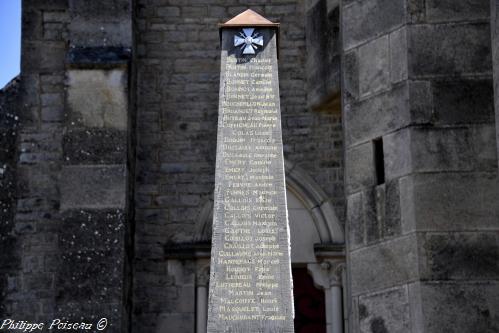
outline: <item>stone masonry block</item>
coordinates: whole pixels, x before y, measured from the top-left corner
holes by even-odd
[[[472,171],[476,170],[489,171],[495,170],[497,157],[494,142],[495,133],[493,125],[484,125],[468,128],[435,128],[419,127],[407,128],[385,136],[384,146],[386,174],[386,179],[392,179],[416,172],[459,171]]]
[[[407,233],[416,231],[438,231],[483,230],[497,228],[497,222],[499,218],[499,188],[496,174],[476,173],[442,173],[440,174],[416,174],[405,177],[400,180],[401,212],[402,232]]]
[[[407,79],[408,75],[408,61],[407,38],[406,27],[403,27],[389,34],[390,52],[390,79],[392,83],[396,83]]]
[[[90,47],[97,46],[126,46],[131,47],[132,43],[132,28],[131,3],[129,0],[97,1],[96,2],[88,1],[69,0],[69,11],[71,14],[71,19],[68,28],[70,35],[70,44],[77,47],[82,46]]]
[[[79,70],[73,69],[67,71],[68,84],[67,101],[70,112],[70,122],[89,127],[104,127],[125,130],[127,127],[127,105],[128,101],[127,92],[127,77],[126,70],[121,69],[105,70]]]
[[[346,181],[346,193],[352,193],[371,186],[375,185],[374,155],[372,142],[365,143],[346,150],[345,159]]]
[[[359,78],[360,92],[361,96],[373,94],[388,88],[390,83],[390,65],[389,44],[389,40],[388,36],[383,36],[359,47]]]
[[[426,0],[407,0],[407,17],[409,22],[412,23],[421,23],[425,22],[426,18],[426,7],[425,9],[426,3],[425,5]]]
[[[395,179],[410,172],[412,168],[411,149],[411,141],[410,130],[405,129],[386,135],[383,139],[383,147],[385,171],[385,175],[386,179]]]
[[[398,238],[353,251],[350,254],[350,264],[351,292],[353,296],[365,293],[384,289],[412,281],[418,277],[418,246],[416,236],[412,235]]]
[[[411,117],[411,123],[418,124],[426,124],[430,123],[434,120],[433,117],[434,108],[433,105],[433,97],[432,93],[431,82],[427,81],[409,81],[409,105]]]
[[[193,312],[192,314],[185,313],[187,314],[175,313],[163,313],[158,316],[157,320],[156,331],[159,332],[164,332],[168,331],[171,327],[175,327],[176,331],[181,332],[190,332],[194,331],[194,325],[195,321]]]
[[[68,252],[62,254],[62,261],[57,286],[59,290],[58,296],[60,301],[71,301],[86,302],[90,300],[97,300],[103,302],[115,300],[119,301],[122,295],[123,267],[124,255],[116,245],[104,250],[77,250]]]
[[[127,132],[110,128],[93,128],[89,129],[70,129],[65,132],[63,139],[63,150],[65,163],[70,164],[117,164],[126,163],[127,149]]]
[[[493,232],[487,233],[469,232],[465,233],[427,233],[423,244],[426,260],[425,269],[421,273],[424,280],[495,280],[499,279],[499,244],[497,234]]]
[[[71,46],[77,47],[84,46],[92,47],[107,46],[125,46],[130,47],[132,43],[132,27],[131,20],[125,17],[121,20],[104,21],[94,17],[89,17],[75,16],[70,22],[69,26]],[[104,2],[95,2],[99,4]]]
[[[359,327],[361,333],[381,333],[385,332],[396,333],[402,333],[411,332],[410,327],[410,323],[409,298],[406,286],[402,286],[384,291],[379,293],[370,294],[359,297],[358,307],[359,319]]]
[[[438,81],[432,82],[433,92],[433,98],[435,106],[435,122],[438,124],[453,124],[494,122],[494,97],[493,84],[492,80],[455,80],[453,81]]]
[[[435,75],[446,75],[489,74],[491,69],[490,34],[490,27],[488,23],[471,23],[466,25],[458,24],[412,25],[408,31],[408,47],[410,51],[409,58],[409,78],[425,77]]]
[[[60,237],[60,248],[68,252],[75,251],[108,250],[115,249],[119,251],[124,246],[125,220],[125,215],[123,210],[110,209],[94,210],[88,210],[77,209],[73,210],[67,210],[62,213],[63,226]]]
[[[420,291],[423,314],[422,318],[423,322],[424,332],[431,333],[435,333],[450,332],[455,333],[462,332],[493,333],[499,331],[499,327],[497,319],[499,316],[499,283],[495,282],[487,283],[474,283],[470,282],[465,284],[445,283],[434,284],[432,283],[421,283]]]
[[[385,213],[384,220],[382,224],[382,237],[392,237],[401,234],[400,199],[400,191],[399,180],[393,181],[387,181],[385,184],[385,191],[384,195],[385,199]]]
[[[347,218],[348,232],[349,242],[348,242],[350,250],[357,248],[364,245],[365,239],[365,231],[363,219],[362,202],[362,192],[357,192],[359,193],[352,194],[347,197]]]
[[[359,81],[358,54],[357,50],[352,50],[351,52],[344,54],[342,68],[343,66],[343,87],[345,98],[348,100],[354,100],[358,99],[359,95]]]
[[[428,0],[426,5],[427,19],[430,22],[438,22],[461,21],[480,20],[478,19],[486,20],[490,17],[490,5],[488,1],[476,0],[457,1],[453,0]]]
[[[495,171],[497,157],[494,142],[495,131],[493,125],[482,125],[468,128],[446,128],[442,129],[436,128],[414,128],[410,130],[411,142],[411,172],[458,171]]]
[[[411,123],[408,94],[408,84],[402,84],[385,93],[375,95],[362,101],[345,106],[344,113],[344,119],[345,142],[347,147],[367,141],[372,140],[385,134],[406,126]]]
[[[42,71],[48,71],[52,72],[64,70],[64,59],[66,52],[66,44],[61,42],[35,41],[37,42],[24,42],[23,44],[21,62],[21,67],[23,70],[23,74],[27,74],[36,73]]]
[[[106,166],[66,166],[62,168],[60,180],[61,202],[61,210],[77,208],[125,208],[126,186],[126,175],[127,173],[125,165],[108,165]]]
[[[363,205],[362,207],[363,217],[366,233],[366,240],[367,244],[371,244],[377,242],[381,239],[381,224],[384,219],[385,197],[384,198],[385,190],[385,186],[383,184],[374,187],[374,188],[363,191],[362,195]]]
[[[378,36],[385,34],[394,28],[404,23],[406,15],[404,1],[382,0],[367,0],[365,1],[355,1],[350,5],[343,7],[343,33],[344,49],[348,50],[363,42]]]

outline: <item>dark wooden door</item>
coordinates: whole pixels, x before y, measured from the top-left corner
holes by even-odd
[[[293,268],[292,271],[294,289],[293,290],[294,297],[295,315],[294,325],[296,333],[326,333],[325,300],[325,296],[323,290],[318,289],[314,286],[312,278],[308,273],[306,268]]]

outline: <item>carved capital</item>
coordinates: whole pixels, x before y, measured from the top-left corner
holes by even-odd
[[[338,260],[329,260],[327,259],[317,263],[308,264],[307,267],[309,273],[312,277],[315,285],[324,289],[329,289],[334,286],[342,286],[342,274],[345,267],[345,262]]]
[[[210,264],[209,260],[198,260],[197,264],[196,275],[196,285],[199,286],[208,286],[210,277]]]

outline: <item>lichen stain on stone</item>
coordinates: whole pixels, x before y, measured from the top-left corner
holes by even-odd
[[[381,317],[374,317],[370,322],[370,328],[372,333],[389,333],[389,332],[385,325],[384,319]]]

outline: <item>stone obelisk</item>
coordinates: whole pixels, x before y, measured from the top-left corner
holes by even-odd
[[[278,24],[273,23],[251,10],[247,10],[220,26],[221,38],[221,67],[214,212],[208,318],[208,333],[232,332],[237,333],[267,333],[294,332],[289,230],[285,187],[277,58]]]

